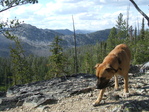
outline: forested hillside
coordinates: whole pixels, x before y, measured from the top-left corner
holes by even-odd
[[[145,29],[144,20],[142,18],[142,27],[140,31],[135,28],[133,32],[127,30],[126,24],[123,18],[122,14],[120,14],[117,23],[116,27],[114,27],[109,31],[104,30],[100,32],[96,32],[88,34],[81,34],[77,35],[77,54],[74,53],[74,39],[69,40],[67,36],[62,34],[54,37],[51,43],[48,47],[48,52],[53,53],[47,57],[41,57],[34,55],[25,55],[26,51],[19,38],[15,35],[9,34],[11,33],[6,32],[6,38],[13,40],[14,45],[9,47],[10,51],[10,57],[5,58],[3,57],[0,58],[0,90],[5,90],[9,87],[13,85],[18,85],[37,81],[46,80],[50,79],[50,78],[62,76],[69,75],[76,73],[87,73],[94,74],[94,64],[102,62],[103,58],[117,45],[121,43],[127,44],[130,48],[132,55],[132,59],[131,64],[141,64],[149,60],[149,30]],[[72,48],[68,47],[63,47],[63,45],[66,41],[68,42],[72,42],[73,44],[71,44]],[[104,35],[108,35],[108,40],[103,37]],[[40,38],[34,38],[32,40],[37,40]],[[23,36],[24,35],[29,35],[24,32]],[[34,32],[35,28],[34,30],[31,32]],[[71,38],[73,38],[73,34],[72,36]]]

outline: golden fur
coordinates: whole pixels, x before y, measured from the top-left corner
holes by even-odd
[[[131,54],[129,48],[124,44],[119,44],[121,45],[117,45],[105,58],[101,64],[96,64],[95,68],[96,70],[96,75],[98,79],[97,84],[97,89],[101,89],[98,97],[94,104],[94,106],[99,105],[99,104],[102,99],[102,97],[104,93],[105,89],[108,84],[109,81],[114,75],[115,79],[115,89],[118,89],[118,80],[117,75],[119,75],[123,76],[124,80],[124,93],[128,93],[128,73],[130,65]]]

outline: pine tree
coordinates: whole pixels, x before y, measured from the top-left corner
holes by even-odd
[[[12,68],[13,75],[12,77],[13,81],[13,85],[20,84],[24,84],[30,82],[31,82],[32,78],[30,73],[31,73],[30,69],[27,62],[25,58],[24,51],[22,45],[21,45],[19,40],[18,37],[13,36],[16,38],[13,39],[15,43],[15,47],[10,46],[12,47],[10,47],[10,51],[11,55],[10,53],[11,58]]]
[[[14,39],[16,39],[15,36],[11,35],[10,31],[12,31],[16,30],[16,29],[20,24],[19,20],[17,20],[16,18],[12,20],[7,19],[4,23],[4,21],[0,21],[0,33],[4,35],[7,38],[13,40],[15,40],[16,46],[16,50],[15,48],[11,48],[11,52],[12,54],[10,55],[14,56],[13,58],[13,62],[20,64],[18,63],[20,62],[16,60],[21,60],[20,59],[19,56],[16,55],[20,55],[16,53],[20,53],[17,50],[18,47],[20,47],[22,46],[19,46],[19,42],[16,41],[19,41]],[[38,3],[38,0],[1,0],[0,3],[1,7],[0,9],[0,13],[12,8],[15,7],[27,4],[33,4]],[[21,83],[19,82],[18,83],[17,77],[15,77],[13,84]],[[4,68],[5,72],[5,74],[7,70],[5,69]],[[18,67],[16,67],[18,70],[19,65],[18,64]],[[15,76],[19,75],[17,74],[15,74]],[[16,71],[15,69],[14,71]],[[25,78],[24,80],[26,80]],[[15,58],[16,56],[16,59]],[[13,69],[13,66],[12,67]],[[23,77],[23,74],[22,75]],[[22,83],[22,80],[21,82]]]
[[[136,42],[137,38],[137,27],[135,27],[134,34],[134,39]]]
[[[118,17],[118,20],[115,22],[117,22],[116,26],[118,31],[117,36],[119,39],[124,38],[126,38],[127,34],[127,24],[125,20],[123,19],[123,15],[121,12]]]
[[[144,18],[142,20],[142,26],[140,34],[140,38],[143,39],[144,39],[145,35],[145,29]]]
[[[109,53],[116,45],[116,41],[117,37],[116,39],[117,32],[115,27],[113,27],[110,32],[109,36],[107,40],[107,47]]]
[[[67,61],[65,56],[63,54],[63,49],[60,44],[60,42],[63,40],[61,39],[57,36],[54,38],[54,40],[50,46],[51,47],[50,52],[51,50],[52,54],[49,58],[49,65],[48,65],[50,70],[49,71],[47,76],[45,77],[48,78],[52,78],[53,76],[56,77],[67,74],[66,67],[67,69],[67,64],[66,66]]]
[[[84,57],[84,62],[82,66],[83,66],[84,70],[82,70],[86,73],[93,73],[93,66],[94,66],[92,62],[93,62],[91,53],[87,52]]]
[[[12,74],[10,69],[11,63],[10,64],[10,59],[6,58],[4,58],[0,57],[0,72],[1,70],[0,75],[0,91],[4,91],[8,89],[7,88],[11,86],[11,76]]]

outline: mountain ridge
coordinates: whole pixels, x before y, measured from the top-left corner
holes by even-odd
[[[39,56],[45,56],[40,54],[41,51],[49,52],[49,46],[54,39],[55,36],[59,36],[62,40],[63,38],[62,45],[64,48],[66,48],[64,47],[70,48],[74,46],[74,39],[73,32],[67,29],[58,30],[44,29],[37,28],[36,26],[33,26],[29,24],[22,24],[12,33],[15,35],[19,38],[24,45],[23,45],[26,52],[27,50],[28,54],[33,54]],[[98,42],[104,41],[107,39],[110,32],[110,29],[105,29],[107,30],[103,30],[89,33],[81,34],[82,33],[76,34],[77,46],[81,46],[91,44],[95,44]],[[9,45],[9,43],[14,44],[14,42],[10,41],[2,40],[6,37],[4,37],[1,35],[0,34],[1,42],[4,43],[0,45],[1,50],[0,51],[0,56],[4,56],[9,55],[8,48],[10,47],[8,47],[6,51],[6,46],[10,46]],[[36,53],[33,51],[36,51],[40,53]],[[46,56],[50,55],[50,53],[46,55]],[[1,55],[4,54],[6,54],[5,55]],[[42,54],[44,54],[43,52]]]

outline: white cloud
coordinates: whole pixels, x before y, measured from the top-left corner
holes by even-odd
[[[52,0],[48,2],[46,3],[48,4],[41,4],[44,2],[40,0],[38,4],[30,5],[26,5],[11,9],[10,10],[0,14],[0,17],[4,19],[7,18],[12,18],[16,17],[22,21],[26,21],[25,22],[36,26],[40,28],[59,29],[63,29],[67,28],[72,30],[72,17],[71,17],[73,14],[75,21],[75,25],[77,29],[100,30],[113,27],[116,23],[117,18],[119,14],[119,13],[123,13],[125,19],[126,19],[127,11],[127,7],[130,3],[130,24],[135,24],[136,20],[142,18],[142,16],[141,16],[130,2],[129,0],[78,0]],[[136,0],[136,2],[147,14],[149,8],[147,5],[147,1]]]

